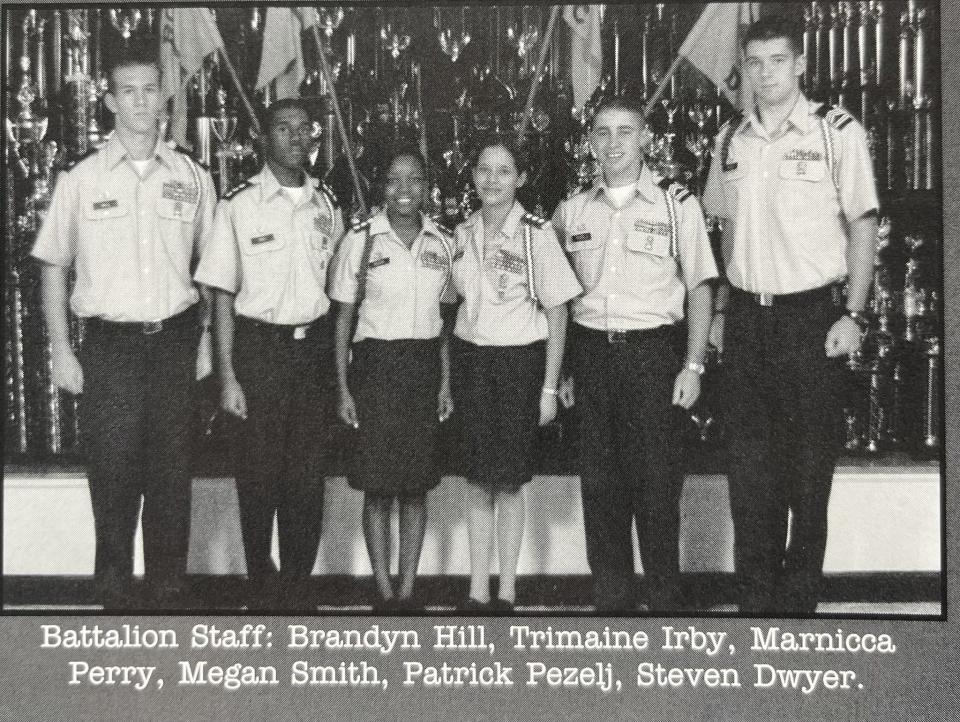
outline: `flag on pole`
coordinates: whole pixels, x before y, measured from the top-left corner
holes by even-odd
[[[312,8],[268,7],[266,14],[260,66],[255,90],[260,90],[268,86],[272,81],[276,81],[276,98],[299,97],[299,87],[305,76],[301,36],[302,32],[317,23],[317,12]]]
[[[186,88],[188,80],[200,70],[206,57],[224,48],[224,44],[211,11],[207,8],[165,8],[162,12],[160,23],[160,62],[163,74],[161,93],[165,101],[174,98],[171,131],[173,139],[182,146],[189,147],[186,140],[187,118]]]
[[[564,5],[563,16],[571,31],[571,71],[574,105],[579,108],[584,106],[600,83],[602,66],[601,24],[602,18],[602,5]]]
[[[759,17],[759,3],[729,3],[716,2],[708,4],[679,49],[679,55],[684,57],[721,90],[735,107],[742,109],[752,104],[752,91],[747,83],[743,82],[740,66],[741,50],[741,39],[746,28]]]

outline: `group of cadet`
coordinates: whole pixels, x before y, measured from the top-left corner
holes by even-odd
[[[306,605],[323,517],[324,437],[331,422],[352,426],[355,443],[346,478],[364,494],[363,529],[373,573],[372,608],[383,613],[424,609],[415,582],[426,522],[425,494],[440,482],[436,451],[439,426],[454,412],[463,419],[467,472],[463,495],[470,542],[470,587],[461,612],[509,614],[514,608],[516,571],[525,525],[524,485],[531,481],[537,427],[555,419],[559,404],[577,404],[583,512],[594,604],[599,613],[683,610],[678,547],[683,474],[676,433],[679,419],[698,399],[708,342],[723,347],[728,386],[729,479],[740,612],[806,615],[816,610],[827,535],[827,506],[836,456],[841,358],[859,347],[873,266],[877,199],[862,126],[845,112],[806,99],[798,84],[806,65],[794,26],[772,16],[752,25],[744,38],[745,74],[757,102],[719,132],[704,197],[705,211],[723,219],[726,282],[720,282],[699,202],[683,186],[660,178],[643,161],[650,135],[641,110],[625,99],[608,100],[594,113],[589,139],[602,173],[593,187],[562,202],[550,222],[529,214],[516,198],[528,178],[524,152],[510,140],[495,136],[479,146],[471,172],[482,207],[451,233],[422,213],[428,191],[424,160],[416,149],[396,148],[378,185],[378,211],[347,229],[335,196],[304,171],[313,144],[307,106],[293,98],[272,103],[263,115],[264,168],[218,200],[206,169],[159,138],[160,72],[154,59],[129,50],[110,68],[106,107],[116,116],[115,131],[103,148],[61,176],[32,254],[42,263],[43,295],[57,385],[81,397],[81,414],[96,535],[96,580],[106,608],[142,606],[132,591],[133,538],[141,506],[148,603],[159,608],[190,606],[184,591],[190,515],[189,427],[198,345],[212,330],[223,411],[238,419],[235,470],[251,609]],[[399,579],[390,577],[391,510],[399,504]],[[68,301],[73,313],[87,320],[85,340],[75,356],[68,335]],[[631,530],[636,521],[646,597],[637,599]],[[489,571],[496,542],[500,582],[492,596]],[[274,514],[279,536],[279,571],[270,557]],[[335,312],[334,337],[323,330]]]

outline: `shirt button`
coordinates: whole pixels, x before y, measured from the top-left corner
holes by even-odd
[[[611,272],[616,272],[617,268],[615,266],[611,266],[610,268]]]
[[[143,271],[145,274],[149,274],[150,272],[150,268],[149,266],[145,266],[143,267]]]

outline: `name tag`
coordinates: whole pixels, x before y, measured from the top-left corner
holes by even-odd
[[[792,180],[819,181],[823,179],[825,175],[825,164],[821,161],[797,160],[782,160],[779,166],[779,174],[781,178]]]
[[[316,215],[313,220],[314,229],[328,235],[332,233],[333,227],[333,223],[331,219],[324,215]]]
[[[576,243],[588,241],[592,238],[592,234],[588,232],[573,235],[570,239],[571,243]]]
[[[255,237],[251,239],[251,245],[258,245],[270,242],[274,240],[274,236],[272,233],[261,236]]]
[[[93,210],[98,211],[107,210],[118,206],[118,201],[115,199],[111,199],[109,200],[99,201],[93,203]]]
[[[188,186],[181,182],[182,181],[168,181],[163,184],[161,197],[176,201],[191,203],[196,203],[198,198],[198,190],[192,184]]]
[[[388,264],[390,261],[390,257],[384,257],[371,261],[368,265],[368,269],[374,269],[381,266]]]

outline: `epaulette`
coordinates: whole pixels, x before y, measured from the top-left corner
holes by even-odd
[[[328,197],[333,205],[334,209],[340,208],[341,205],[336,194],[330,186],[326,182],[321,180],[319,183],[319,187]]]
[[[745,117],[743,111],[737,111],[727,122],[722,125],[718,133],[720,140],[719,156],[721,163],[721,168],[724,172],[733,170],[737,167],[737,163],[729,164],[729,151],[733,136],[736,131],[744,121]]]
[[[67,170],[70,170],[83,161],[91,157],[96,154],[100,150],[97,148],[89,148],[85,153],[75,159],[71,161],[67,165]]]
[[[351,218],[351,226],[352,230],[358,232],[366,230],[370,227],[372,219],[368,218],[364,220],[360,220],[359,218]]]
[[[734,128],[735,130],[745,118],[743,111],[738,110],[724,123],[720,127],[718,134],[722,133],[729,128]]]
[[[242,191],[252,186],[249,180],[245,180],[240,183],[229,190],[222,197],[227,200],[231,199]]]
[[[693,194],[682,184],[665,178],[658,182],[658,186],[665,191],[669,192],[678,202],[683,202]]]
[[[815,113],[824,118],[832,125],[840,131],[855,119],[845,110],[839,107],[822,104]]]
[[[539,216],[530,213],[526,213],[522,216],[521,221],[537,228],[543,228],[547,221]]]
[[[446,225],[446,219],[443,213],[437,213],[439,214],[429,216],[433,224],[448,240],[452,240],[454,235],[453,230]]]
[[[206,171],[210,170],[208,165],[196,159],[191,152],[181,146],[174,144],[171,149],[185,156],[191,161]]]

